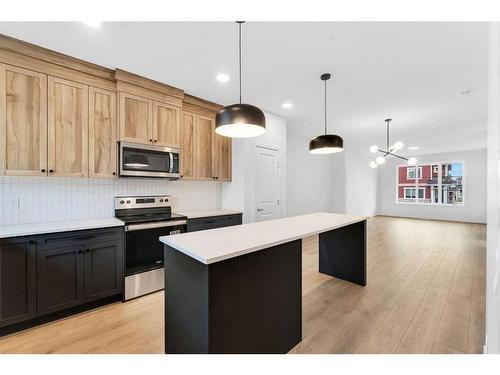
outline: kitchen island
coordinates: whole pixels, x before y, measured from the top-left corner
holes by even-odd
[[[366,217],[328,213],[311,214],[217,229],[160,237],[165,246],[165,295],[165,349],[167,353],[286,353],[302,340],[302,289],[301,282],[302,260],[302,238],[319,234],[319,272],[364,286],[366,282]]]

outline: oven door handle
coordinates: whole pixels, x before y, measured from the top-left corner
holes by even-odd
[[[169,152],[169,173],[173,173],[173,153],[171,152]]]
[[[175,221],[166,221],[147,223],[135,224],[127,225],[125,226],[125,230],[126,232],[131,231],[141,230],[154,228],[169,227],[181,225],[186,225],[186,220],[177,220]]]

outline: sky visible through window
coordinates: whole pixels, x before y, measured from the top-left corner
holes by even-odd
[[[452,163],[451,177],[461,177],[462,175],[462,164],[460,163]]]

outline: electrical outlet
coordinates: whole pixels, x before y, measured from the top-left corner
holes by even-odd
[[[16,199],[12,199],[10,202],[11,207],[14,208],[18,209],[20,204],[20,199],[18,198],[14,198]]]

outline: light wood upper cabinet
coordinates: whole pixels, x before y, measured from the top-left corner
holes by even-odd
[[[119,113],[120,135],[120,140],[139,143],[152,143],[153,140],[151,132],[152,124],[152,101],[146,98],[124,92],[119,92]]]
[[[231,181],[231,138],[222,136],[215,133],[215,125],[213,130],[212,153],[212,173],[216,180],[223,181]]]
[[[153,144],[161,146],[165,146],[179,148],[180,146],[180,134],[181,112],[180,108],[175,106],[156,101],[152,101],[153,112],[152,133]]]
[[[194,169],[196,180],[213,180],[212,165],[212,148],[213,130],[215,122],[214,118],[197,114],[194,129]]]
[[[194,129],[196,118],[196,114],[189,112],[183,112],[182,116],[181,131],[181,165],[180,163],[181,171],[181,178],[184,179],[191,180],[195,178],[194,169]]]
[[[188,111],[183,111],[182,115],[181,136],[181,178],[191,180],[204,180],[231,181],[231,139],[226,137],[221,136],[215,133],[215,115],[204,115]]]
[[[112,178],[116,176],[117,162],[116,163],[117,151],[116,94],[117,93],[97,88],[89,87],[89,177],[105,177]]]
[[[11,66],[0,64],[0,174],[10,175],[43,176],[47,175],[47,75]]]
[[[48,81],[48,156],[49,176],[84,177],[88,177],[88,86],[59,78],[49,76]]]

